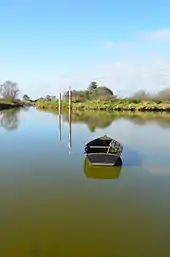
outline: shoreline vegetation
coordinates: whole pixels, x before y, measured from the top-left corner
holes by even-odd
[[[72,90],[71,93],[71,109],[74,111],[110,111],[108,112],[117,111],[144,112],[170,112],[170,89],[166,89],[161,91],[154,95],[150,95],[144,91],[138,91],[132,96],[128,98],[119,98],[113,93],[111,89],[104,87],[98,86],[97,82],[93,81],[86,90],[82,91]],[[47,95],[45,98],[39,98],[35,103],[36,108],[40,109],[53,110],[59,110],[59,100],[52,96]],[[69,109],[69,90],[63,94],[61,105],[61,110],[65,110]]]
[[[17,83],[9,81],[7,81],[1,85],[0,86],[0,111],[5,110],[16,108],[26,107],[29,106],[33,106],[35,103],[35,101],[33,101],[26,95],[23,96],[23,100],[20,100],[18,97],[19,93],[19,89]]]
[[[9,101],[3,100],[5,99],[0,99],[0,111],[5,110],[12,109],[13,108],[17,108],[24,107],[24,104],[21,102]]]
[[[59,111],[59,106],[61,106],[61,111],[67,110],[70,108],[74,111],[93,111],[122,112],[126,111],[135,112],[170,112],[170,89],[165,89],[153,95],[150,94],[144,91],[139,91],[135,93],[135,94],[128,98],[121,98],[115,95],[112,90],[107,87],[98,85],[97,81],[92,81],[86,90],[71,90],[64,92],[60,105],[58,99],[54,96],[47,95],[46,97],[33,100],[32,101],[26,93],[21,101],[18,97],[19,91],[18,84],[7,80],[4,84],[0,85],[0,110],[29,106],[34,106],[39,109]],[[69,100],[71,100],[71,106],[69,106]],[[61,100],[61,93],[60,98]]]
[[[72,102],[71,109],[74,111],[126,111],[149,112],[170,112],[170,101],[156,101],[152,100],[148,101],[144,100],[122,99],[117,99],[115,100],[106,101],[98,100],[94,100],[82,102]],[[59,101],[52,101],[40,100],[35,103],[36,108],[40,109],[55,110],[57,111],[59,108]],[[62,101],[61,106],[61,110],[67,110],[69,109],[69,105],[68,101]]]

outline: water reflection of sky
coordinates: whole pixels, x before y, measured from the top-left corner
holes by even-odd
[[[68,134],[69,130],[67,122],[62,122],[62,129],[61,134],[62,138],[62,142],[59,143],[58,116],[51,113],[39,111],[33,108],[32,108],[27,111],[21,111],[18,115],[19,124],[17,129],[9,132],[3,128],[0,128],[1,144],[3,148],[2,156],[6,156],[15,151],[15,155],[25,155],[25,159],[29,155],[32,160],[39,158],[43,161],[46,159],[46,155],[49,154],[49,162],[54,163],[53,159],[60,161],[65,159],[71,163],[75,162],[76,158],[79,158],[83,163],[84,153],[84,145],[89,141],[99,136],[106,134],[121,142],[123,144],[124,148],[122,155],[123,165],[125,167],[138,167],[154,174],[170,174],[170,160],[169,156],[170,146],[170,135],[169,130],[159,126],[158,124],[154,123],[138,125],[126,119],[118,119],[113,121],[111,125],[103,129],[96,128],[95,132],[91,133],[86,123],[72,123],[71,134],[72,147],[70,157],[68,157]]]
[[[129,120],[121,119],[113,122],[111,126],[105,129],[105,133],[119,140],[124,146],[123,156],[124,164],[128,166],[132,164],[132,166],[137,165],[138,167],[138,162],[144,168],[150,172],[157,174],[170,174],[170,160],[169,156],[170,146],[169,141],[170,143],[170,135],[169,130],[165,129],[161,127],[155,123],[139,125],[136,125]],[[103,131],[99,129],[97,131],[97,135],[102,135]]]

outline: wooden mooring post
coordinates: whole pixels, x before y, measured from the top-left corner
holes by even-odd
[[[71,138],[71,100],[72,102],[71,95],[71,87],[69,87],[69,124],[68,139],[68,143],[69,153],[70,155],[71,145],[72,147]]]
[[[59,140],[61,143],[61,94],[60,92],[59,99],[59,107],[58,105],[59,111],[59,117],[58,115],[59,121]]]
[[[59,111],[59,115],[61,115],[61,94],[60,92],[59,99],[59,107],[58,105]]]

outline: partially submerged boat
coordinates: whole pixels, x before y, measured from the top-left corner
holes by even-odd
[[[97,138],[93,140],[86,144],[85,149],[85,154],[92,165],[105,166],[114,166],[120,157],[121,154],[123,150],[123,146],[117,141],[105,135],[105,136]]]

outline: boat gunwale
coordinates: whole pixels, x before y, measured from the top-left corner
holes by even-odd
[[[94,162],[90,162],[90,165],[95,166],[115,166],[115,163],[110,163],[98,162],[100,163]]]
[[[105,139],[101,139],[101,137],[99,138],[95,138],[97,139],[92,140],[85,145],[85,147],[96,148],[106,148],[110,147],[114,148],[118,147],[116,148],[121,148],[123,151],[123,145],[119,142],[116,140],[111,138]],[[92,145],[90,144],[94,144],[92,143],[98,140],[100,143],[100,140],[105,141],[103,140],[107,141],[111,141],[110,142],[109,144],[105,146],[101,145]]]
[[[116,156],[120,156],[118,152],[118,154],[116,153],[106,153],[100,152],[98,153],[86,153],[87,157],[89,155],[107,155],[107,156],[109,155],[114,156],[112,155]]]

